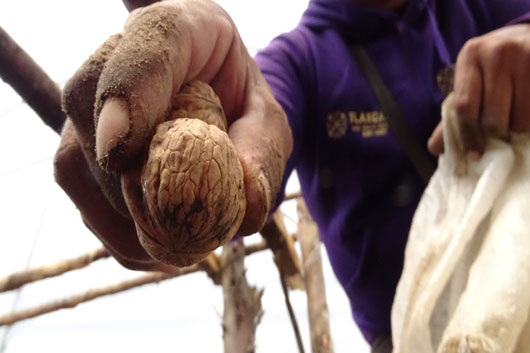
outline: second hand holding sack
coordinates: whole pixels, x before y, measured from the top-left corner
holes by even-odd
[[[445,152],[440,158],[438,167],[426,189],[414,216],[405,253],[404,269],[397,289],[392,312],[393,341],[396,353],[480,353],[484,352],[515,353],[530,352],[530,324],[528,320],[530,305],[530,135],[512,134],[510,143],[489,138],[482,158],[476,162],[467,160],[456,115],[449,95],[442,107]]]

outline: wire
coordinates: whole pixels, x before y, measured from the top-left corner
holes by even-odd
[[[42,212],[41,213],[37,229],[33,239],[32,243],[26,262],[24,269],[27,270],[31,263],[39,236],[41,233],[42,226],[44,222],[44,220],[50,201],[52,187],[52,183],[49,182],[48,191]],[[8,337],[12,326],[7,326],[4,332],[0,346],[0,353],[4,353],[7,346]],[[16,292],[13,302],[11,310],[12,314],[16,309],[20,300],[23,288],[19,288]]]
[[[21,99],[19,102],[6,109],[6,110],[0,113],[0,119],[5,117],[23,105],[27,104],[26,103],[25,101]]]
[[[32,167],[40,164],[46,162],[53,160],[53,157],[50,156],[40,160],[35,161],[25,165],[17,167],[14,169],[5,172],[0,174],[0,178],[3,177],[19,172]]]
[[[1,119],[7,116],[14,111],[20,107],[24,105],[27,105],[27,103],[23,98],[19,98],[21,99],[16,103],[2,112],[0,114],[0,119]],[[56,84],[61,90],[69,79],[62,79],[58,81],[55,81]],[[14,89],[8,84],[4,84],[9,87],[15,92]]]

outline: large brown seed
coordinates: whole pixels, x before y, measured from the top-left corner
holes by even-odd
[[[177,119],[164,122],[158,126],[150,144],[147,160],[136,183],[126,182],[123,186],[125,198],[136,225],[139,240],[148,253],[154,258],[164,263],[179,266],[186,266],[200,261],[210,253],[233,237],[242,222],[246,207],[246,203],[242,168],[235,149],[226,132],[222,130],[227,125],[220,104],[210,87],[203,83],[195,82],[183,89],[182,98],[176,100],[178,104],[171,117]]]

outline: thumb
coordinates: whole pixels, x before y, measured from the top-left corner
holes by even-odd
[[[286,162],[292,150],[292,138],[291,131],[284,112],[273,96],[264,79],[260,77],[257,85],[250,90],[246,110],[242,117],[234,122],[230,127],[228,133],[238,153],[243,169],[247,203],[246,213],[238,234],[243,235],[250,235],[260,230],[264,224],[271,208],[275,203],[277,195],[280,189]]]
[[[442,123],[440,121],[436,127],[428,141],[427,146],[430,153],[435,156],[438,156],[444,152],[443,131],[442,127]]]
[[[178,90],[184,78],[184,68],[188,68],[189,54],[189,42],[177,27],[178,10],[170,6],[153,6],[136,13],[125,29],[120,43],[105,65],[97,86],[95,107],[96,141],[96,152],[98,161],[105,170],[117,171],[124,169],[141,150],[157,125],[165,119],[171,107],[171,98],[174,90]]]

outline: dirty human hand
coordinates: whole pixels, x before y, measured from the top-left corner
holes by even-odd
[[[530,100],[527,95],[530,90],[530,24],[520,24],[504,27],[468,41],[458,55],[455,71],[453,101],[457,114],[462,120],[462,130],[465,135],[466,148],[473,156],[479,156],[484,149],[485,137],[491,136],[503,139],[509,139],[509,131],[526,132],[530,131]],[[428,143],[429,150],[436,155],[443,153],[443,142],[441,125],[438,125]]]
[[[135,11],[129,16],[123,32],[108,39],[83,65],[64,88],[63,106],[69,118],[64,128],[55,163],[57,180],[79,209],[86,224],[99,238],[122,265],[134,269],[171,271],[172,267],[158,262],[149,256],[139,243],[135,227],[121,191],[122,183],[127,184],[136,173],[157,126],[169,118],[177,103],[179,90],[190,81],[199,80],[208,83],[219,98],[227,120],[228,132],[242,167],[246,199],[246,211],[238,233],[242,235],[252,234],[261,228],[279,190],[285,164],[292,147],[292,138],[285,115],[243,44],[232,21],[223,9],[210,0],[176,0],[161,2]]]

